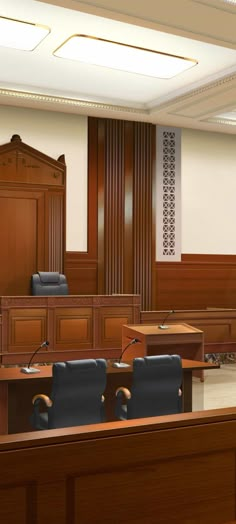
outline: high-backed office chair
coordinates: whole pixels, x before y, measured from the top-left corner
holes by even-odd
[[[31,276],[31,291],[32,295],[68,295],[69,293],[67,281],[66,276],[57,272],[43,272],[39,271]]]
[[[135,358],[133,361],[133,369],[132,386],[130,392],[127,388],[119,387],[116,393],[116,416],[121,420],[136,418],[148,417],[178,413],[182,411],[181,391],[182,377],[182,362],[179,355],[160,355],[158,356],[149,356],[142,358]]]
[[[107,364],[105,359],[85,359],[80,360],[55,363],[52,370],[53,376],[51,397],[42,394],[34,395],[32,402],[34,407],[30,422],[35,429],[50,429],[103,422],[105,418],[104,399],[103,395],[106,385],[106,370]],[[46,412],[41,412],[42,404],[46,407]]]

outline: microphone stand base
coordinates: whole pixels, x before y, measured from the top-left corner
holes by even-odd
[[[40,373],[40,369],[33,367],[24,367],[26,368],[21,368],[21,370],[19,370],[23,373],[28,374]]]
[[[158,329],[163,329],[161,330],[165,329],[169,329],[169,326],[164,324],[165,325],[160,325],[159,324]]]
[[[119,368],[125,368],[130,367],[130,364],[128,364],[124,362],[114,362],[112,365],[112,367]]]

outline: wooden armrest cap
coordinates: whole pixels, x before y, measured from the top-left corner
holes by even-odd
[[[47,395],[43,394],[38,394],[34,396],[32,400],[32,404],[34,404],[36,400],[40,399],[41,400],[45,402],[43,403],[45,403],[47,407],[51,407],[52,405],[52,401]]]
[[[121,392],[122,392],[126,398],[126,399],[130,399],[131,397],[131,393],[128,388],[124,387],[119,387],[116,391],[116,397],[120,391]]]

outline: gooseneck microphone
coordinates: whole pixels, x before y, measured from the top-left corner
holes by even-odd
[[[40,371],[40,369],[34,367],[30,367],[32,361],[34,357],[40,349],[44,347],[48,348],[49,344],[49,342],[47,341],[45,341],[35,350],[30,359],[27,367],[25,367],[21,368],[21,372],[24,373],[28,374],[35,373],[39,373]]]
[[[170,310],[165,317],[162,323],[162,325],[161,323],[158,327],[158,329],[168,329],[169,327],[166,323],[167,320],[171,314],[175,313],[175,311],[174,310]]]
[[[133,338],[125,347],[120,356],[118,360],[118,362],[115,362],[111,365],[114,367],[119,368],[130,367],[130,364],[129,364],[122,362],[121,361],[122,357],[125,352],[130,346],[139,342],[140,342],[140,340],[136,338]]]

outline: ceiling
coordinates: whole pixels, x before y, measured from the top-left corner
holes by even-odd
[[[1,0],[0,11],[1,16],[42,24],[50,27],[50,33],[33,52],[21,51],[0,47],[0,104],[20,106],[87,115],[149,122],[155,124],[177,126],[236,134],[236,98],[236,0],[146,0],[142,2],[135,0],[93,0],[89,2],[73,0]],[[85,34],[194,59],[198,61],[198,65],[168,80],[159,79],[110,69],[55,57],[52,52],[73,34]]]

